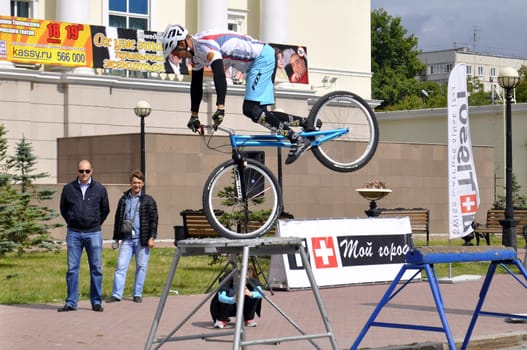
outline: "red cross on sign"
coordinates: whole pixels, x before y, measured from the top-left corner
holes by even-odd
[[[332,237],[312,237],[312,252],[314,259],[316,269],[325,268],[334,268],[338,267],[338,265]]]
[[[468,195],[461,195],[460,198],[461,210],[462,214],[476,213],[477,209],[477,199],[476,194],[470,194]]]

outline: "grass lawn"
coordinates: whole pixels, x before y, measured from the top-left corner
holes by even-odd
[[[61,303],[65,302],[66,288],[65,276],[67,267],[66,248],[57,253],[29,252],[19,257],[12,255],[0,259],[0,304]],[[213,264],[212,256],[186,256],[180,258],[176,274],[171,287],[171,293],[188,294],[203,293],[205,289],[214,278],[225,267],[226,259]],[[174,247],[169,248],[156,248],[152,250],[143,296],[161,296],[175,251]],[[114,269],[119,252],[106,247],[103,251],[103,293],[105,298],[110,297],[112,285]],[[467,274],[485,275],[488,263],[452,263],[450,272],[452,276]],[[80,299],[89,299],[89,271],[85,252],[83,252],[79,282]],[[135,260],[133,260],[128,271],[124,297],[131,298],[133,280],[135,272]],[[436,264],[436,270],[438,277],[449,277],[449,264]],[[261,257],[260,261],[266,273],[270,259]],[[449,245],[447,240],[432,240],[431,245]],[[500,244],[499,239],[494,237],[492,244],[496,245]],[[460,245],[463,240],[457,240],[451,245]],[[424,245],[424,241],[416,241],[416,245]]]
[[[65,277],[67,269],[67,263],[66,248],[57,253],[37,252],[30,252],[20,256],[9,256],[0,260],[0,304],[57,303],[63,303],[66,296],[66,284]],[[187,294],[203,293],[207,286],[224,266],[223,262],[211,264],[213,258],[206,256],[190,257],[180,257],[176,274],[171,289],[172,293]],[[175,252],[175,248],[156,248],[152,250],[143,295],[146,296],[161,295]],[[110,248],[103,248],[103,295],[105,299],[111,295],[113,275],[118,253]],[[81,262],[81,268],[79,280],[79,289],[80,299],[89,299],[89,289],[90,285],[89,270],[85,250]],[[131,298],[135,268],[135,259],[133,259],[128,271],[124,298]]]

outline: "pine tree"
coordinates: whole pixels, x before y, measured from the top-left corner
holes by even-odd
[[[26,248],[39,247],[54,251],[59,248],[58,242],[50,237],[49,233],[50,229],[61,226],[61,224],[52,224],[46,223],[59,215],[54,209],[41,205],[41,201],[52,199],[54,191],[47,189],[40,189],[34,186],[34,181],[50,176],[46,173],[35,173],[37,161],[30,143],[24,137],[16,146],[15,156],[7,157],[7,142],[0,142],[0,147],[5,147],[5,149],[0,148],[0,163],[4,172],[0,178],[5,179],[0,184],[0,256],[8,252],[17,251],[20,255]],[[4,140],[5,130],[2,126],[0,130],[0,140]]]
[[[8,172],[7,155],[8,144],[5,136],[7,132],[2,124],[0,124],[0,257],[6,253],[15,250],[18,245],[9,238],[12,234],[11,230],[15,226],[14,221],[15,216],[13,215],[16,210],[16,206],[14,203],[18,203],[18,196],[16,191],[11,184],[12,178]]]
[[[525,196],[521,194],[521,190],[522,186],[518,182],[515,174],[512,174],[512,200],[513,208],[520,209],[527,208],[527,201]],[[506,195],[498,195],[496,200],[493,205],[493,209],[505,209],[506,205]]]

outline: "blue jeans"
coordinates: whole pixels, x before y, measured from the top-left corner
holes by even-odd
[[[68,229],[66,238],[67,248],[68,271],[66,275],[67,293],[66,304],[76,309],[79,297],[78,290],[79,268],[83,249],[86,249],[90,272],[90,301],[92,305],[98,304],[102,303],[102,232],[100,231],[85,233],[74,231]]]
[[[142,297],[143,288],[148,266],[148,264],[150,253],[150,248],[141,246],[139,238],[132,239],[126,239],[122,240],[114,276],[112,295],[118,299],[122,299],[124,289],[126,280],[127,271],[133,255],[135,255],[136,266],[135,279],[133,291],[133,296]]]

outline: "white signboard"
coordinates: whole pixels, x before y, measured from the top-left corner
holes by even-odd
[[[313,273],[318,286],[329,286],[364,283],[392,281],[400,269],[411,246],[411,226],[408,216],[399,218],[329,219],[279,220],[277,235],[284,237],[301,237],[305,239],[305,245]],[[281,255],[272,256],[268,280],[272,288],[304,288],[311,287],[301,261],[300,254]],[[413,272],[405,274],[404,280],[410,278]]]

